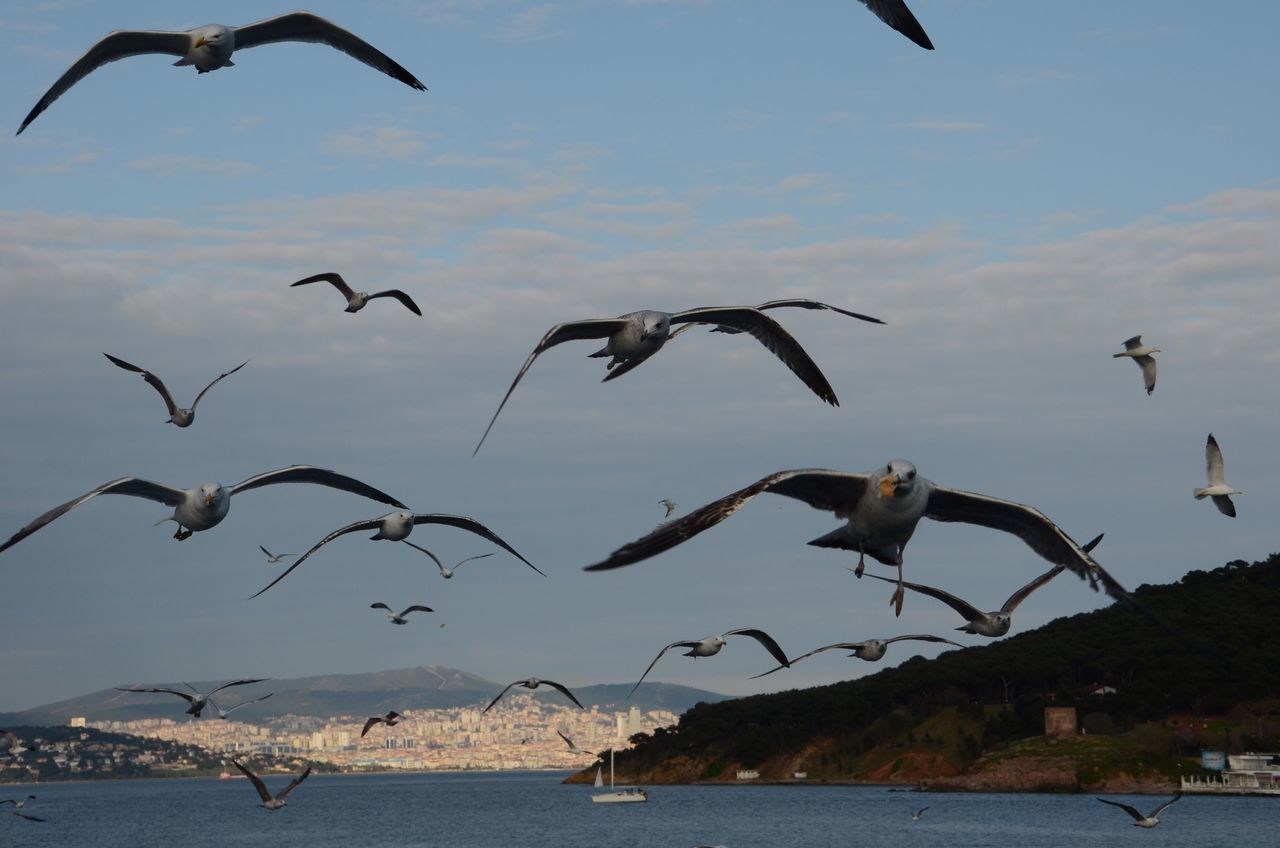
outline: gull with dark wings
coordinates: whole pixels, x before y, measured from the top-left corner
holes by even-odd
[[[401,540],[405,544],[418,550],[433,560],[438,567],[441,577],[445,579],[451,579],[454,575],[456,571],[462,564],[494,555],[494,552],[468,557],[458,562],[451,568],[444,566],[442,561],[431,551],[412,542],[405,540]]]
[[[119,691],[141,693],[165,693],[175,695],[187,701],[189,706],[186,712],[195,718],[199,718],[202,712],[210,701],[210,696],[229,687],[245,685],[261,682],[266,679],[242,679],[223,684],[205,693],[201,693],[189,684],[184,682],[190,693],[175,689],[163,687],[114,687]]]
[[[262,802],[261,806],[270,811],[276,811],[286,805],[285,798],[308,777],[312,770],[310,765],[299,775],[295,778],[282,790],[273,796],[268,790],[262,780],[237,760],[233,758],[232,762],[251,782],[255,788]]]
[[[554,346],[573,340],[607,339],[605,346],[589,356],[593,358],[611,357],[604,382],[617,378],[637,367],[660,350],[671,337],[673,324],[707,324],[726,327],[752,335],[774,354],[820,398],[833,406],[839,405],[834,391],[821,371],[800,345],[782,326],[755,307],[743,306],[698,307],[675,313],[647,310],[636,311],[612,319],[590,319],[559,324],[550,329],[527,358],[504,396],[472,455],[478,452],[511,394],[539,355]]]
[[[741,628],[728,631],[720,635],[710,636],[699,640],[679,641],[668,644],[657,655],[628,694],[628,700],[659,660],[672,648],[690,648],[682,655],[696,658],[713,656],[719,653],[726,644],[726,637],[732,635],[743,635],[755,639],[780,663],[780,667],[789,667],[791,662],[776,641],[762,630],[751,628]]]
[[[582,755],[589,755],[599,757],[598,753],[579,748],[572,739],[562,732],[559,728],[555,728],[557,734],[566,744],[570,753]]]
[[[345,534],[369,530],[377,531],[369,539],[374,540],[404,541],[418,524],[440,524],[455,527],[485,538],[515,556],[539,574],[547,576],[488,528],[473,519],[463,516],[444,514],[418,514],[406,511],[398,511],[380,517],[357,521],[333,531],[314,545],[268,585],[251,597],[257,597],[276,585],[314,553],[329,542]],[[423,548],[414,545],[418,550],[426,552]]]
[[[30,800],[34,800],[38,797],[33,794],[30,794],[21,799],[6,799],[0,800],[0,805],[10,804],[14,806],[15,809],[20,809],[26,806],[26,801]]]
[[[390,608],[385,602],[376,602],[371,605],[370,609],[381,609],[386,611],[388,619],[394,624],[399,625],[403,625],[407,624],[406,616],[410,613],[415,611],[424,612],[435,612],[432,608],[422,605],[412,605],[397,613]]]
[[[939,486],[919,475],[913,463],[895,458],[885,466],[866,473],[841,472],[821,468],[779,471],[671,522],[665,523],[645,536],[614,551],[607,559],[586,567],[588,571],[608,570],[642,561],[674,547],[727,519],[760,493],[772,493],[798,499],[847,521],[844,525],[808,543],[815,546],[850,550],[860,554],[856,574],[861,576],[865,555],[898,569],[898,587],[890,601],[900,615],[904,592],[902,581],[903,551],[921,518],[981,525],[1018,536],[1047,561],[1070,569],[1097,590],[1100,583],[1109,595],[1137,607],[1137,601],[1072,539],[1035,507],[980,494]]]
[[[393,297],[418,316],[422,315],[421,310],[408,294],[398,289],[380,291],[372,294],[354,291],[339,274],[332,272],[325,272],[292,283],[290,287],[296,287],[318,282],[328,282],[347,299],[346,313],[355,313],[364,308],[371,299]]]
[[[244,701],[234,705],[227,709],[222,709],[212,697],[208,698],[209,705],[213,707],[216,712],[216,717],[221,720],[228,720],[231,713],[243,707],[266,700],[271,697],[275,693],[267,693],[269,694],[257,698]]]
[[[550,680],[535,678],[529,678],[510,683],[482,710],[482,714],[488,712],[512,687],[519,686],[533,690],[544,684],[558,690],[580,708],[585,709],[569,689],[562,684]]]
[[[335,488],[403,509],[403,504],[385,493],[355,479],[326,469],[303,465],[297,465],[258,474],[228,488],[211,481],[198,487],[184,490],[134,477],[124,477],[102,484],[79,497],[55,507],[27,524],[0,546],[1,553],[66,513],[96,496],[106,494],[128,495],[156,501],[173,508],[173,514],[156,524],[172,521],[179,525],[174,537],[180,541],[188,538],[195,532],[207,530],[219,524],[228,514],[232,495],[269,485],[288,483],[309,483]]]
[[[830,650],[848,650],[853,651],[849,656],[872,662],[882,659],[891,643],[902,640],[915,640],[946,644],[961,648],[966,647],[945,638],[924,634],[902,635],[883,640],[873,639],[857,642],[841,642],[821,647],[791,659],[789,666],[803,659]],[[789,665],[780,665],[771,670],[752,677],[754,679],[768,675],[787,667]]]
[[[298,556],[296,554],[289,553],[283,554],[273,554],[264,547],[265,546],[259,545],[260,549],[267,558],[267,564],[278,564],[285,558]]]
[[[125,58],[147,54],[166,54],[179,57],[174,66],[194,66],[199,74],[234,65],[231,59],[233,52],[270,43],[289,42],[306,42],[327,44],[417,90],[426,91],[425,86],[398,63],[352,33],[319,16],[303,11],[297,11],[238,27],[210,24],[186,31],[158,31],[124,30],[111,32],[95,44],[56,81],[26,116],[17,132],[19,134],[58,98],[79,81],[101,66]]]
[[[376,724],[383,723],[390,727],[396,725],[401,717],[403,716],[393,709],[383,716],[376,716],[368,718],[363,727],[361,734],[362,739]]]
[[[1182,797],[1183,792],[1178,792],[1170,799],[1157,806],[1150,814],[1144,815],[1133,806],[1105,799],[1095,798],[1101,802],[1122,809],[1134,819],[1133,825],[1144,828],[1153,828],[1159,824],[1159,814]]]
[[[1206,459],[1207,487],[1194,489],[1194,497],[1198,500],[1210,497],[1219,511],[1229,517],[1236,517],[1236,511],[1230,495],[1244,493],[1233,488],[1225,482],[1223,456],[1215,438],[1211,432],[1207,440],[1205,449]]]
[[[193,424],[196,408],[203,397],[213,386],[226,377],[237,372],[247,364],[248,360],[227,372],[221,374],[202,389],[195,399],[190,408],[179,408],[161,380],[152,373],[147,371],[104,352],[104,356],[120,368],[141,374],[144,380],[160,394],[167,407],[170,417],[166,423],[172,423],[183,429]]]

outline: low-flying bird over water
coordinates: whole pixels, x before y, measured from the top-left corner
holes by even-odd
[[[607,559],[586,567],[588,571],[612,569],[638,562],[670,549],[727,519],[760,493],[775,493],[803,501],[817,509],[830,511],[848,523],[808,544],[859,552],[857,573],[860,577],[866,556],[898,568],[898,587],[890,601],[900,615],[903,599],[902,554],[920,519],[976,524],[1016,535],[1044,559],[1072,570],[1096,590],[1100,582],[1109,595],[1136,607],[1139,603],[1087,553],[1039,510],[1007,500],[939,486],[918,475],[915,465],[903,459],[893,459],[885,466],[866,473],[813,469],[780,471],[653,530],[649,534],[614,551]]]
[[[1153,354],[1161,351],[1143,343],[1140,334],[1124,341],[1126,351],[1113,354],[1113,358],[1129,357],[1138,364],[1141,370],[1145,388],[1149,396],[1154,390],[1156,382],[1157,366]]]
[[[23,753],[39,750],[34,742],[29,747],[12,731],[0,729],[0,757],[8,757],[17,758]]]
[[[231,713],[241,708],[270,698],[275,693],[269,693],[263,696],[236,704],[225,710],[220,707],[212,697],[208,698],[209,705],[213,707],[216,712],[216,718],[223,720],[228,720]]]
[[[79,81],[102,65],[128,57],[146,54],[166,54],[179,57],[174,66],[194,66],[199,74],[234,65],[231,59],[233,52],[265,44],[291,41],[327,44],[417,90],[426,91],[425,86],[396,62],[357,36],[314,14],[297,11],[238,27],[210,24],[186,31],[151,31],[123,30],[111,32],[95,44],[56,81],[26,116],[18,131],[18,135],[58,98]]]
[[[933,50],[934,46],[918,21],[903,0],[860,0],[863,4],[885,23],[924,49]]]
[[[743,635],[755,639],[780,663],[780,667],[789,667],[791,662],[776,641],[762,630],[751,628],[741,628],[728,631],[720,635],[711,636],[698,640],[679,641],[671,643],[664,647],[649,665],[628,694],[628,700],[659,660],[672,648],[690,648],[684,655],[696,658],[717,655],[726,644],[726,637],[732,635]]]
[[[488,528],[471,518],[446,514],[418,514],[406,511],[398,511],[376,518],[358,521],[333,531],[314,545],[268,585],[251,597],[256,597],[273,587],[314,553],[329,542],[345,534],[368,530],[376,531],[369,539],[374,540],[404,541],[417,524],[440,524],[455,527],[485,538],[515,556],[539,574],[547,576]]]
[[[196,488],[183,490],[134,477],[124,477],[102,484],[79,497],[55,507],[27,524],[0,546],[1,553],[76,507],[99,495],[108,494],[128,495],[153,500],[174,508],[173,514],[156,524],[172,521],[179,525],[174,537],[180,541],[188,538],[195,532],[207,530],[219,524],[228,514],[232,495],[269,485],[287,483],[309,483],[335,488],[403,509],[403,504],[385,493],[355,479],[326,469],[303,465],[297,465],[258,474],[227,488],[215,482],[207,482]]]
[[[271,811],[276,811],[286,805],[285,798],[308,777],[312,770],[310,765],[300,775],[295,778],[282,790],[274,796],[270,793],[261,779],[236,759],[232,759],[232,763],[252,782],[262,802],[264,808]]]
[[[235,373],[247,364],[248,360],[235,368],[221,374],[202,389],[195,399],[190,408],[179,408],[161,380],[152,373],[108,354],[103,353],[111,362],[123,369],[141,374],[144,380],[160,394],[166,404],[170,417],[167,421],[183,429],[193,424],[196,408],[203,397],[212,387],[225,377]]]
[[[344,311],[350,313],[354,313],[363,309],[370,300],[385,297],[392,297],[398,300],[407,308],[418,316],[422,315],[421,310],[408,294],[398,289],[380,291],[372,294],[354,291],[336,272],[324,272],[292,283],[291,287],[302,286],[317,282],[328,282],[347,299],[347,306]]]
[[[872,662],[882,659],[891,643],[902,640],[915,640],[942,643],[963,648],[963,645],[944,638],[925,634],[903,635],[882,640],[874,639],[857,642],[842,642],[824,646],[790,659],[790,665],[808,657],[830,650],[849,650],[853,652],[849,656]],[[769,671],[752,677],[754,679],[768,675],[789,666],[780,665]]]
[[[402,715],[393,710],[382,716],[376,716],[368,718],[363,727],[361,734],[361,739],[369,732],[371,728],[380,723],[384,723],[389,727],[393,726],[397,724]]]
[[[599,756],[598,753],[579,748],[572,739],[562,732],[559,728],[555,728],[558,735],[566,744],[570,753],[585,755]]]
[[[289,553],[274,555],[264,547],[260,545],[260,549],[267,558],[267,564],[278,564],[285,558],[298,556],[296,554]]]
[[[1220,448],[1214,436],[1210,432],[1206,444],[1206,468],[1208,487],[1194,489],[1194,496],[1198,501],[1209,496],[1219,511],[1230,517],[1236,517],[1236,511],[1233,503],[1229,496],[1233,494],[1244,494],[1225,483],[1224,464]]]
[[[212,695],[227,688],[261,682],[266,679],[242,679],[223,684],[205,693],[201,693],[189,684],[184,682],[190,693],[175,689],[163,687],[115,687],[118,691],[140,693],[165,693],[175,695],[187,701],[189,706],[186,712],[196,718],[200,717],[203,710],[207,706]]]
[[[922,816],[926,810],[930,808],[929,806],[926,806],[913,813],[911,817],[913,821],[918,821]]]
[[[1183,792],[1178,792],[1172,798],[1156,807],[1150,814],[1144,815],[1132,806],[1118,802],[1097,798],[1101,802],[1122,809],[1134,819],[1133,825],[1145,828],[1153,828],[1159,824],[1159,814],[1182,797]]]
[[[708,324],[727,327],[752,335],[773,353],[821,399],[834,406],[838,406],[838,399],[822,372],[800,345],[782,326],[756,308],[747,306],[699,307],[676,313],[647,310],[636,311],[611,319],[592,319],[558,324],[547,332],[521,367],[476,447],[473,456],[478,452],[511,394],[539,355],[554,346],[572,340],[607,339],[605,346],[589,356],[594,358],[611,357],[605,382],[619,377],[640,365],[663,347],[670,337],[672,324]]]
[[[9,804],[13,805],[15,809],[20,809],[26,806],[26,801],[30,800],[34,800],[38,797],[33,794],[30,794],[21,799],[6,799],[0,800],[0,805]]]
[[[415,611],[426,612],[434,612],[433,609],[423,605],[412,605],[397,613],[392,610],[386,603],[381,602],[372,603],[370,609],[381,609],[387,612],[387,616],[392,623],[398,625],[403,625],[407,624],[406,616],[410,613]]]
[[[515,681],[509,684],[485,707],[482,713],[487,713],[512,687],[519,686],[533,690],[544,684],[558,690],[580,708],[585,709],[569,689],[562,684],[550,680],[535,678],[529,678],[524,680]]]
[[[407,540],[401,540],[405,544],[418,550],[426,555],[433,560],[438,567],[441,577],[445,579],[451,579],[458,568],[467,562],[484,558],[494,555],[494,552],[468,557],[458,562],[451,568],[445,567],[440,559],[432,552],[425,548]]]

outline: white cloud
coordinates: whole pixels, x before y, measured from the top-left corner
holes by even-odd
[[[411,157],[425,151],[427,146],[424,134],[403,128],[390,126],[357,125],[344,130],[332,133],[324,139],[322,146],[324,152],[337,155],[401,159]]]
[[[229,179],[238,179],[248,177],[260,170],[258,166],[248,162],[178,154],[155,154],[135,159],[128,164],[130,168],[164,177],[185,176],[194,173],[212,174]]]

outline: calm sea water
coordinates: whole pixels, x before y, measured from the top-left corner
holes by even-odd
[[[590,786],[562,786],[562,774],[520,773],[312,776],[290,796],[287,808],[271,813],[258,806],[256,794],[246,780],[167,780],[0,786],[0,799],[36,794],[26,811],[50,819],[45,825],[0,814],[0,846],[58,846],[62,848],[107,848],[163,845],[178,848],[288,848],[308,846],[379,846],[445,848],[564,848],[685,848],[702,843],[730,848],[812,848],[826,846],[942,846],[946,848],[1046,848],[1154,845],[1191,848],[1280,845],[1280,798],[1186,797],[1163,814],[1161,826],[1151,832],[1132,826],[1124,812],[1100,804],[1090,795],[928,794],[890,791],[877,787],[709,786],[651,788],[649,804],[592,805]],[[1163,799],[1139,795],[1126,800],[1145,812]],[[288,781],[283,776],[266,779],[273,792]],[[931,805],[920,821],[911,821],[912,811]]]

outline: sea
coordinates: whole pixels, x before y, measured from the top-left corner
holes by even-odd
[[[947,848],[1045,848],[1125,846],[1280,846],[1280,798],[1187,796],[1164,812],[1154,831],[1135,827],[1123,811],[1098,803],[1093,795],[918,793],[871,786],[803,785],[711,785],[650,787],[648,804],[593,805],[591,786],[562,784],[565,772],[450,772],[419,774],[313,775],[289,796],[286,808],[274,812],[263,809],[252,786],[244,779],[184,779],[0,785],[0,799],[37,795],[22,811],[48,819],[43,824],[0,813],[0,847],[53,846],[60,848],[205,848],[310,848],[317,846],[412,848],[685,848],[716,845],[726,848],[822,848],[826,846],[943,846]],[[1147,812],[1169,796],[1105,795]],[[285,775],[265,777],[273,793],[288,782]],[[928,809],[914,822],[911,815],[927,805]]]

